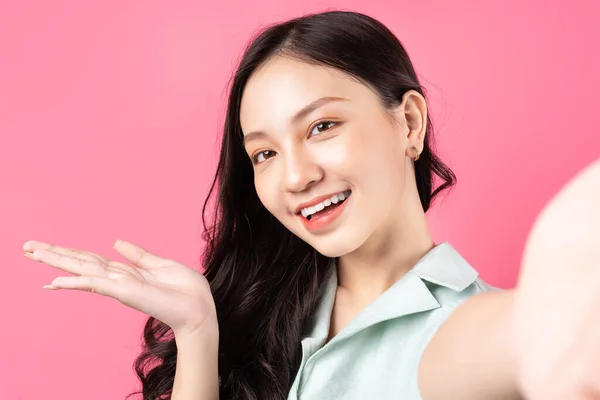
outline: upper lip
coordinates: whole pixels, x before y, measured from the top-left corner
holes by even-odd
[[[343,191],[339,191],[331,193],[327,195],[319,196],[312,199],[297,206],[295,210],[295,214],[299,214],[300,213],[302,209],[313,206],[322,202],[327,199],[331,198],[334,195],[345,192],[345,190],[341,190]]]

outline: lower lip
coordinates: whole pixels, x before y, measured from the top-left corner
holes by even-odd
[[[339,206],[335,208],[328,212],[323,213],[309,220],[301,215],[299,215],[306,229],[313,233],[318,231],[326,227],[331,224],[339,217],[346,207],[347,203],[350,201],[350,196]]]

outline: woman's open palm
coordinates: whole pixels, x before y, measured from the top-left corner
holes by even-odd
[[[202,328],[207,320],[216,327],[216,317],[215,306],[208,282],[202,273],[172,260],[159,257],[136,245],[123,241],[117,241],[113,248],[134,265],[130,265],[117,261],[112,261],[91,252],[67,248],[41,242],[29,241],[22,246],[26,256],[72,274],[55,278],[50,285],[44,286],[49,289],[64,289],[89,291],[113,298],[126,305],[155,318],[166,324],[175,332],[193,333]]]

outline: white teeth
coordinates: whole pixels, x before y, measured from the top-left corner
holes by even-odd
[[[321,211],[332,204],[336,204],[344,200],[350,196],[351,192],[352,191],[348,190],[347,191],[334,195],[327,199],[322,202],[310,207],[305,208],[301,210],[301,215],[306,218],[317,212]]]

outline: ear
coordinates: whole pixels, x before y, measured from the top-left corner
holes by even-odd
[[[427,106],[425,98],[418,92],[414,90],[408,90],[403,96],[402,101],[396,111],[398,120],[404,121],[408,129],[407,136],[407,156],[411,157],[413,153],[411,152],[412,146],[416,148],[419,154],[423,151],[424,142],[427,126]]]

